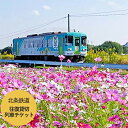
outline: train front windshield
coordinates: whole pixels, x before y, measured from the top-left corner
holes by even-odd
[[[82,46],[86,46],[87,44],[87,37],[86,36],[82,36],[82,43],[81,41]]]
[[[68,43],[73,43],[73,36],[68,36]]]

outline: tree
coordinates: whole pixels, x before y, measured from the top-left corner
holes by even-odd
[[[12,47],[5,47],[5,48],[1,50],[1,54],[5,54],[4,53],[8,54],[12,54]]]
[[[119,54],[123,53],[123,46],[116,42],[109,41],[105,41],[102,45],[96,46],[93,48],[95,51],[99,50],[103,50],[111,54],[113,52],[115,52]]]
[[[123,52],[124,54],[128,54],[128,47],[124,46],[123,47]]]
[[[90,51],[94,46],[94,45],[87,44],[87,51]]]

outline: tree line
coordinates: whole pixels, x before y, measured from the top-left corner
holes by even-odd
[[[2,49],[0,49],[0,52],[2,55],[6,53],[7,54],[12,54],[12,48],[13,47],[9,46],[7,47],[6,47]]]
[[[105,41],[103,44],[96,46],[88,44],[87,46],[88,48],[88,52],[91,48],[92,49],[96,52],[97,51],[104,51],[111,54],[111,53],[116,52],[118,54],[128,54],[128,47],[127,47],[116,42],[110,41]]]

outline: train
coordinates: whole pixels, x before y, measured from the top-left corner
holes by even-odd
[[[39,60],[48,61],[48,60],[52,61],[60,59],[58,57],[59,55],[63,55],[65,56],[65,60],[69,59],[74,62],[76,62],[84,60],[84,59],[87,54],[87,36],[85,33],[75,32],[47,32],[47,33],[28,35],[26,37],[18,38],[13,39],[13,46],[12,51],[15,59],[18,60]]]

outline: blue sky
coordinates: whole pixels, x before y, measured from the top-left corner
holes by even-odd
[[[13,38],[25,36],[30,34],[47,32],[54,31],[67,31],[67,18],[61,20],[52,24],[50,24],[44,27],[44,25],[54,20],[67,16],[68,14],[73,15],[87,14],[92,13],[96,13],[112,11],[128,9],[128,2],[127,0],[0,0],[0,48],[3,48],[7,46],[11,46]],[[75,30],[78,31],[86,33],[88,37],[89,43],[95,45],[101,44],[105,41],[109,40],[118,42],[121,44],[125,44],[128,40],[128,15],[112,15],[110,16],[97,16],[75,17],[71,17],[70,19],[71,23],[71,31]],[[116,12],[112,12],[115,14],[116,13],[121,14],[128,13],[128,10],[124,11]],[[33,28],[38,27],[38,30]]]

